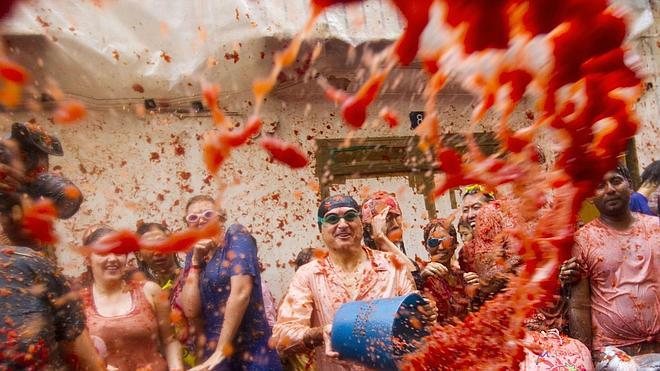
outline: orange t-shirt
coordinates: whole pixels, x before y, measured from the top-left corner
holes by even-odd
[[[583,274],[590,279],[592,324],[593,330],[593,347],[599,350],[609,345],[616,346],[626,346],[648,341],[660,341],[660,319],[659,274],[656,268],[660,266],[660,220],[656,217],[633,213],[636,219],[631,227],[625,231],[619,231],[607,226],[598,219],[591,222],[577,232],[573,252],[584,270]]]

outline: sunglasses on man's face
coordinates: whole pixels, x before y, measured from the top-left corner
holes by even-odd
[[[323,219],[323,223],[326,223],[332,225],[338,224],[340,220],[343,219],[347,222],[351,222],[359,218],[359,213],[356,211],[351,210],[346,212],[341,216],[337,214],[330,214],[326,215]]]
[[[200,214],[196,214],[192,213],[186,216],[185,220],[189,223],[195,223],[199,221],[202,217],[207,220],[209,220],[215,216],[216,212],[214,210],[208,209],[210,210],[206,210]]]
[[[429,238],[427,241],[427,246],[431,249],[436,249],[440,247],[440,246],[444,246],[444,241],[448,240],[452,237],[445,237],[441,238]]]

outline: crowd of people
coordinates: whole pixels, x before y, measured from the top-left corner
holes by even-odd
[[[17,124],[17,134],[0,145],[0,217],[3,245],[0,255],[0,305],[4,318],[0,330],[0,370],[80,368],[90,370],[359,370],[365,367],[342,359],[330,342],[335,313],[343,303],[421,293],[426,304],[420,309],[422,326],[455,326],[498,295],[507,295],[507,286],[522,262],[507,231],[519,222],[514,210],[480,185],[467,187],[462,194],[462,208],[456,216],[429,220],[422,233],[428,257],[408,257],[404,244],[404,216],[395,194],[378,191],[360,204],[350,195],[331,195],[320,202],[316,218],[324,250],[302,247],[296,259],[296,270],[283,298],[277,305],[262,281],[256,240],[244,226],[230,223],[215,199],[207,195],[193,196],[185,206],[183,220],[188,228],[199,229],[216,222],[222,231],[213,238],[201,240],[180,260],[177,254],[140,250],[132,264],[128,254],[95,251],[85,257],[86,273],[75,282],[63,277],[52,254],[21,226],[24,207],[45,196],[53,200],[62,219],[74,215],[84,199],[70,190],[74,185],[62,176],[49,171],[48,154],[62,154],[58,140],[38,129]],[[657,160],[644,171],[642,187],[635,193],[626,167],[620,166],[607,173],[592,199],[600,215],[577,231],[572,257],[563,263],[557,275],[560,284],[554,300],[539,308],[526,322],[524,369],[564,369],[581,370],[659,367],[660,298],[657,268],[660,225],[657,214],[660,167]],[[135,232],[145,241],[163,241],[172,233],[160,223],[144,223]],[[110,225],[96,225],[86,232],[80,244],[88,247],[116,232]]]

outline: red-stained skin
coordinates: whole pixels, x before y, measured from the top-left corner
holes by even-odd
[[[475,314],[469,315],[462,325],[435,329],[419,352],[407,357],[405,369],[477,369],[487,367],[493,369],[516,368],[525,355],[517,342],[525,336],[522,323],[541,303],[530,305],[533,299],[547,300],[556,290],[558,265],[572,245],[577,212],[586,198],[592,195],[606,171],[614,167],[617,155],[625,150],[628,141],[637,131],[638,125],[630,113],[632,103],[618,98],[611,93],[620,87],[639,87],[640,79],[624,62],[623,42],[626,30],[624,21],[607,10],[607,0],[528,1],[516,0],[441,0],[447,11],[445,22],[454,27],[464,27],[463,48],[467,54],[493,49],[507,50],[512,29],[533,36],[554,33],[550,41],[554,60],[548,81],[537,81],[545,91],[541,106],[541,119],[549,118],[551,127],[562,131],[570,139],[568,148],[557,156],[554,169],[560,174],[547,183],[566,192],[559,193],[551,211],[540,217],[535,229],[528,234],[516,229],[510,233],[519,243],[523,263],[517,276],[511,278],[508,293],[496,297]],[[439,165],[447,178],[434,194],[439,195],[452,188],[478,182],[492,188],[509,183],[520,184],[526,177],[525,163],[517,164],[505,158],[487,157],[471,149],[472,162],[465,164],[457,152],[436,142],[436,153]],[[400,64],[410,63],[416,56],[421,32],[429,21],[428,12],[432,0],[391,0],[406,20],[404,34],[397,42],[391,59]],[[340,92],[328,92],[329,96],[340,103],[344,119],[352,128],[362,128],[368,107],[375,99],[388,73],[378,72],[370,78],[353,97]],[[208,169],[215,173],[232,149],[247,142],[252,133],[258,132],[256,121],[237,132],[226,131],[217,133],[204,143],[205,159]],[[23,224],[26,230],[42,242],[53,240],[52,222],[57,214],[53,206],[40,201],[25,210]],[[298,148],[274,138],[264,138],[259,143],[274,159],[295,168],[306,166],[309,160]],[[501,71],[494,84],[510,86],[509,101],[514,104],[522,98],[533,77],[529,72],[500,65]],[[103,251],[129,252],[145,248],[132,233],[119,232],[93,248],[108,249]],[[555,95],[559,88],[579,81],[584,85],[585,102],[579,113],[572,104],[560,106]],[[507,129],[497,132],[505,149],[514,153],[529,150],[530,136]],[[147,248],[171,251],[188,248],[198,236],[180,235],[164,244]],[[217,103],[218,89],[211,88],[203,93],[205,102],[213,112],[214,121],[221,124],[223,117]],[[312,0],[314,18],[329,7],[339,4],[356,3],[360,0]],[[25,72],[17,68],[0,69],[0,76],[9,81],[25,81]],[[62,111],[61,121],[74,121],[84,116],[84,110],[74,106]],[[489,108],[495,103],[495,91],[486,91],[483,106]],[[605,117],[614,123],[598,131],[593,126]],[[570,215],[560,226],[554,218],[558,211]],[[430,72],[438,69],[431,59],[423,62]],[[540,267],[549,267],[549,274],[539,275]]]

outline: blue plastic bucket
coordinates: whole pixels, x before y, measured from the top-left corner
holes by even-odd
[[[354,361],[374,369],[387,370],[397,370],[397,361],[404,355],[416,349],[415,343],[429,333],[419,325],[422,315],[417,308],[425,303],[421,296],[413,293],[404,296],[368,301],[358,301],[346,303],[339,308],[334,317],[331,336],[332,348],[340,354],[341,359]]]

